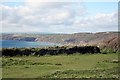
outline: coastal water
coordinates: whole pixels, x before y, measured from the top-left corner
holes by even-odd
[[[53,46],[58,46],[58,44],[56,44],[45,42],[32,42],[24,41],[10,40],[0,40],[0,47],[3,48],[18,48],[31,47],[40,47]]]

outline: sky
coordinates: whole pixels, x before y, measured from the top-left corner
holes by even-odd
[[[73,33],[86,32],[90,32],[94,33],[95,32],[114,31],[118,31],[118,2],[108,1],[104,2],[90,1],[74,1],[70,0],[66,2],[66,1],[59,2],[51,1],[52,2],[48,1],[49,0],[43,2],[42,0],[39,0],[39,2],[34,0],[23,0],[11,1],[11,2],[4,0],[0,5],[0,14],[1,16],[0,21],[0,25],[2,25],[2,28],[1,26],[0,31],[4,33],[9,32],[38,32],[57,33]]]

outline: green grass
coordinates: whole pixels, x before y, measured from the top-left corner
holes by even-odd
[[[82,55],[78,54],[68,55],[60,55],[52,56],[48,55],[39,57],[37,56],[31,56],[13,57],[4,57],[2,58],[3,70],[3,78],[42,78],[40,77],[45,78],[118,78],[118,71],[117,73],[118,65],[118,54],[114,53],[112,54],[90,54]]]

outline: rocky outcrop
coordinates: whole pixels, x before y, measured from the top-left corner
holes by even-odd
[[[22,38],[18,38],[15,40],[24,41],[36,41],[36,38],[32,37],[24,37]]]

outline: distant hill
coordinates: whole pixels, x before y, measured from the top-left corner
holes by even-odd
[[[35,34],[21,33],[3,34],[4,35],[0,36],[0,39],[5,40],[17,40],[32,41],[39,41],[44,42],[59,43],[65,45],[71,46],[75,45],[79,46],[94,45],[98,46],[102,48],[106,47],[111,48],[115,50],[118,50],[119,49],[119,45],[118,43],[119,35],[118,37],[119,32],[101,32],[97,33],[82,33],[66,34]]]

